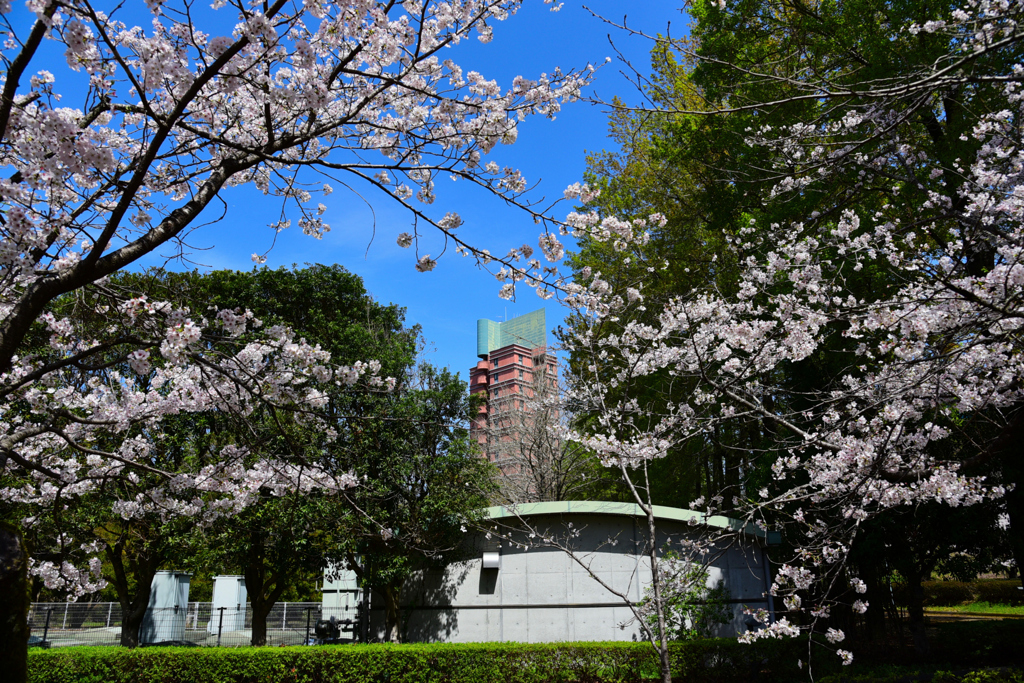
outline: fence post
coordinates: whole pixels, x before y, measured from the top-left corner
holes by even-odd
[[[219,607],[218,609],[220,613],[219,616],[217,643],[218,648],[221,644],[221,638],[223,623],[223,619],[225,607]]]
[[[61,630],[66,630],[66,623],[69,603],[65,602],[65,608],[63,620]]]
[[[312,608],[307,606],[306,610],[307,614],[305,638],[302,645],[309,645],[310,620]]]
[[[282,631],[286,630],[287,608],[287,601],[283,605],[282,627]]]
[[[46,621],[45,621],[43,637],[43,646],[45,649],[46,644],[49,626],[53,608],[51,607],[47,609]]]
[[[110,623],[112,611],[112,607],[113,603],[111,602],[112,603],[108,603],[108,613],[106,621],[106,627],[108,628],[110,627]]]

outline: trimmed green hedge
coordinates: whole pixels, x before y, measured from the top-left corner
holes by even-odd
[[[160,648],[80,647],[29,651],[29,683],[634,683],[658,678],[658,660],[649,643],[600,643],[519,644],[515,643],[372,645],[272,648]],[[672,644],[673,675],[675,680],[705,683],[784,683],[808,678],[796,663],[808,657],[807,637],[742,644],[731,638]],[[938,624],[932,633],[930,667],[953,667],[1024,665],[1024,620]],[[817,676],[838,675],[835,680],[855,680],[862,665],[873,666],[857,657],[852,668],[839,667],[839,659],[826,648],[814,648],[814,668]],[[973,683],[986,683],[986,673]]]
[[[1021,584],[1017,579],[996,579],[969,582],[947,581],[929,581],[922,584],[925,606],[953,606],[976,602],[987,602],[995,604],[1024,605],[1024,590],[1020,590]],[[906,604],[906,597],[902,591],[897,591],[898,602]]]
[[[658,677],[658,662],[652,647],[645,643],[587,643],[533,644],[497,643],[487,644],[369,645],[272,648],[63,648],[29,653],[29,683],[492,683],[630,683]],[[806,638],[741,645],[731,638],[673,645],[672,654],[675,680],[714,683],[778,682],[801,678],[796,661],[806,657]]]

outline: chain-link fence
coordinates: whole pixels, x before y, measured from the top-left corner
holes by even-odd
[[[214,608],[212,603],[190,602],[187,608],[149,609],[139,632],[139,642],[143,644],[169,644],[199,646],[244,646],[252,644],[252,610],[250,604],[237,608]],[[122,611],[119,603],[33,603],[29,612],[30,646],[61,647],[76,645],[121,645]],[[351,622],[354,616],[353,609],[323,609],[320,603],[275,603],[267,617],[267,645],[297,645],[316,642],[316,621],[334,618],[339,626],[340,642],[356,640],[357,632]]]

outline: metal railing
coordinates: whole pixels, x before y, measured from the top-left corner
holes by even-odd
[[[249,604],[239,608],[215,608],[209,602],[190,602],[186,608],[152,609],[148,611],[139,634],[141,644],[164,644],[237,647],[250,645],[252,634],[252,610]],[[121,645],[122,611],[119,603],[104,602],[100,603],[32,603],[29,613],[30,646],[61,647],[77,645],[114,646]],[[298,645],[310,642],[316,620],[334,617],[340,621],[353,618],[353,609],[324,609],[320,603],[307,602],[275,603],[267,617],[267,645]]]

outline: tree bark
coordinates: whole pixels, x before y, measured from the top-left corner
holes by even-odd
[[[28,575],[28,556],[20,530],[12,524],[0,521],[0,660],[3,664],[3,679],[14,683],[27,683],[27,644],[29,632],[27,620],[30,603]]]
[[[251,640],[252,646],[259,647],[265,646],[267,642],[267,618],[274,603],[267,600],[258,599],[256,595],[251,603],[252,607]]]
[[[125,647],[134,648],[140,644],[140,633],[147,609],[150,590],[148,585],[143,596],[141,591],[137,599],[125,605],[122,601],[122,616],[120,640],[120,645]],[[144,597],[144,600],[138,599]]]
[[[387,642],[396,643],[401,643],[401,623],[400,600],[402,588],[402,583],[395,585],[389,584],[384,587],[385,605],[385,637]]]
[[[158,568],[163,560],[162,554],[150,552],[149,548],[144,549],[140,555],[129,559],[136,586],[134,596],[129,590],[129,576],[124,565],[125,541],[121,539],[113,545],[108,545],[106,549],[107,557],[113,570],[113,575],[109,582],[114,586],[122,612],[120,645],[131,648],[139,646],[141,628],[148,607],[152,586],[152,582]]]
[[[653,596],[658,623],[658,632],[656,636],[659,645],[657,649],[659,657],[661,673],[661,683],[672,683],[671,668],[668,643],[665,604],[661,591],[661,583],[659,575],[657,540],[653,504],[649,503],[644,510],[647,517],[649,539],[649,555],[651,563]]]
[[[247,559],[243,571],[252,612],[251,635],[251,645],[259,647],[267,644],[267,616],[287,585],[282,575],[271,572],[269,578],[265,560],[264,539],[254,532],[250,537]]]
[[[908,582],[908,618],[915,651],[919,657],[926,657],[929,652],[929,648],[924,620],[923,605],[924,593],[920,574],[906,577]]]
[[[867,594],[874,597],[870,600],[865,617],[865,627],[867,639],[871,641],[883,641],[885,637],[885,609],[883,605],[881,596],[888,594],[887,586],[881,581],[877,567],[872,562],[864,562],[860,568],[860,574],[867,586]]]

